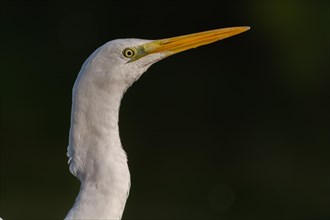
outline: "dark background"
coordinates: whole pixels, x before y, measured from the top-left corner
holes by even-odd
[[[133,87],[129,89],[123,100],[120,115],[121,140],[128,155],[132,186],[123,218],[128,220],[151,219],[249,219],[253,220],[284,219],[330,219],[330,213],[329,87],[330,33],[330,1],[233,1],[225,3],[201,1],[191,2],[162,1],[74,2],[28,3],[0,2],[1,86],[1,142],[0,216],[5,219],[62,219],[72,206],[79,189],[79,182],[68,170],[66,153],[70,118],[72,86],[82,63],[98,47],[111,39],[132,37],[148,39],[158,39],[223,27],[249,25],[251,30],[240,35],[168,58],[152,66]]]

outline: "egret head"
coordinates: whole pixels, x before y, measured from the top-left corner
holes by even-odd
[[[107,43],[95,51],[85,63],[83,67],[92,68],[92,72],[95,78],[98,73],[101,81],[106,82],[110,80],[118,85],[124,83],[128,87],[136,80],[154,63],[164,58],[177,53],[211,43],[243,32],[249,30],[249,27],[234,27],[230,28],[225,28],[202,32],[159,40],[123,39],[114,40]]]
[[[102,69],[106,74],[107,78],[114,82],[119,83],[124,83],[129,86],[135,81],[154,63],[159,60],[163,57],[163,53],[154,53],[139,57],[143,53],[148,53],[144,50],[144,46],[152,42],[151,40],[133,39],[119,39],[108,42],[104,45],[97,51],[93,61],[100,62],[94,67],[102,67]]]

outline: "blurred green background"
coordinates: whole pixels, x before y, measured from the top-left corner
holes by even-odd
[[[249,219],[253,220],[284,219],[330,219],[330,137],[329,71],[330,49],[330,1],[257,1],[206,2],[146,1],[86,2],[17,3],[10,1],[0,3],[1,125],[0,216],[6,220],[15,219],[63,219],[72,205],[79,189],[79,181],[69,173],[66,156],[71,106],[71,90],[80,67],[86,58],[98,47],[111,39],[133,37],[147,39],[158,39],[223,27],[249,25],[251,30],[243,34],[168,58],[152,66],[142,78],[129,89],[123,100],[120,115],[120,126],[122,141],[128,156],[132,180],[132,187],[123,218],[129,220],[156,219]]]

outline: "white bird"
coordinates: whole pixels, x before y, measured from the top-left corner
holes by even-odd
[[[130,188],[130,176],[126,154],[122,147],[119,134],[118,117],[121,100],[126,90],[154,63],[164,58],[179,52],[217,41],[240,33],[249,30],[249,27],[233,27],[208,31],[160,40],[122,39],[110,41],[99,48],[85,61],[79,73],[73,88],[72,100],[71,123],[68,150],[67,154],[69,158],[70,170],[81,182],[80,190],[73,207],[69,212],[65,219],[121,219]]]

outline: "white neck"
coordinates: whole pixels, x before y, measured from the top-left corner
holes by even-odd
[[[91,79],[86,75],[78,78],[74,86],[70,133],[68,153],[71,158],[70,170],[81,180],[81,186],[79,194],[72,209],[65,219],[120,219],[122,215],[128,194],[130,185],[130,176],[128,168],[126,155],[121,145],[119,134],[118,121],[119,108],[122,96],[127,86],[105,81],[102,77],[99,80]]]

